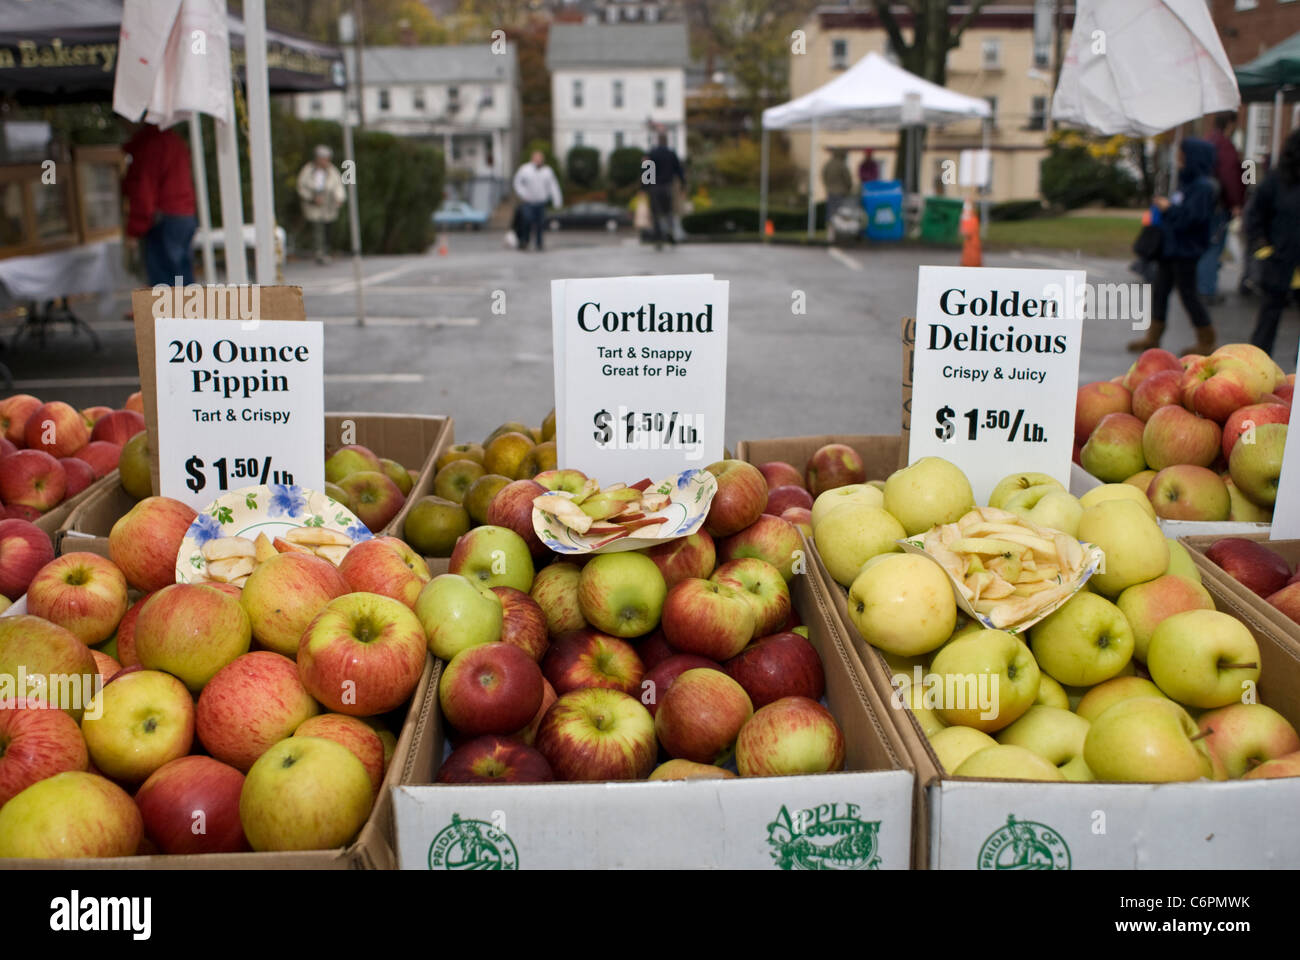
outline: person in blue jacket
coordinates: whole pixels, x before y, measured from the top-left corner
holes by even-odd
[[[1216,336],[1209,314],[1197,291],[1197,262],[1210,245],[1212,221],[1218,200],[1219,187],[1213,175],[1215,156],[1214,146],[1206,140],[1191,138],[1182,141],[1179,149],[1178,190],[1170,197],[1154,197],[1153,206],[1158,212],[1162,241],[1151,298],[1151,325],[1144,340],[1134,343],[1144,349],[1158,346],[1165,329],[1170,294],[1175,288],[1196,332],[1196,343],[1180,353],[1210,354],[1216,346]]]

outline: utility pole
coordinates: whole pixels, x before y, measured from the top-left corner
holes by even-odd
[[[1065,0],[1055,0],[1054,23],[1054,44],[1052,98],[1059,86],[1063,57],[1063,29],[1064,14],[1063,9]],[[1054,117],[1051,121],[1051,127],[1054,131],[1059,126]]]
[[[363,10],[364,0],[353,0],[354,36],[357,99],[358,127],[364,129],[365,123],[363,57],[365,27]]]

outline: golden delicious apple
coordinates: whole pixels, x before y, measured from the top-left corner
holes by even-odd
[[[1084,781],[1094,779],[1083,758],[1084,743],[1090,724],[1087,720],[1068,710],[1055,707],[1034,705],[1013,724],[999,732],[996,739],[998,743],[1023,747],[1032,751],[1056,766],[1067,780]]]
[[[1117,675],[1132,657],[1134,643],[1133,632],[1119,607],[1097,594],[1081,590],[1058,609],[1030,628],[1030,645],[1040,669],[1061,683],[1074,686],[1091,686]]]
[[[843,586],[849,586],[867,561],[878,554],[900,551],[897,541],[905,537],[905,530],[898,520],[883,509],[858,502],[850,502],[839,505],[828,513],[814,527],[814,542],[831,578]]]
[[[914,656],[934,650],[947,642],[955,627],[957,610],[951,582],[941,567],[928,557],[911,554],[898,554],[889,556],[862,573],[854,580],[849,592],[848,609],[850,618],[868,643],[887,652],[907,656]],[[835,513],[826,522],[834,522]]]
[[[1136,676],[1118,676],[1092,687],[1079,700],[1075,708],[1076,714],[1091,722],[1108,708],[1121,700],[1137,697],[1164,697],[1163,693],[1152,681]]]
[[[935,711],[945,723],[966,725],[990,733],[1007,726],[1020,717],[1035,701],[1040,679],[1040,670],[1029,649],[1020,639],[1004,631],[986,629],[948,642],[933,659],[930,670],[943,690]]]
[[[937,757],[944,772],[951,773],[974,753],[985,748],[997,745],[997,741],[984,732],[963,726],[944,727],[929,737],[930,744]]]
[[[1118,483],[1103,484],[1088,491],[1078,500],[1085,510],[1103,502],[1111,500],[1129,500],[1140,505],[1152,520],[1157,519],[1154,507],[1143,490],[1139,490],[1135,485],[1124,482]]]
[[[1065,781],[1065,777],[1055,765],[1028,749],[1020,746],[1005,744],[997,744],[974,753],[952,772],[954,776],[973,777],[989,779],[1006,779],[1052,781]]]
[[[974,496],[968,479],[960,469],[948,461],[938,457],[924,457],[907,467],[894,472],[886,481],[884,491],[884,508],[901,522],[909,536],[925,532],[937,524],[955,522],[975,506]]]
[[[1042,486],[1064,491],[1064,487],[1056,478],[1043,473],[1029,472],[1012,474],[1000,480],[989,495],[988,506],[1000,509],[1011,509],[1007,504],[1013,498],[1035,487]]]
[[[1195,722],[1182,707],[1170,700],[1156,697],[1136,697],[1122,700],[1112,705],[1092,721],[1084,745],[1084,759],[1098,780],[1153,782],[1191,781],[1211,777],[1213,770],[1210,755]]]
[[[1257,683],[1260,673],[1260,654],[1255,640],[1249,629],[1233,616],[1213,610],[1190,610],[1168,617],[1155,629],[1147,651],[1147,667],[1153,681],[1168,696],[1182,704],[1203,708],[1221,707],[1242,700],[1243,694]]]
[[[813,527],[834,508],[848,502],[861,503],[883,509],[883,492],[872,484],[851,484],[830,489],[817,496],[811,509]]]
[[[1105,555],[1103,567],[1088,581],[1096,591],[1109,597],[1115,597],[1127,587],[1153,579],[1161,575],[1169,565],[1169,551],[1168,544],[1157,523],[1134,502],[1122,500],[1107,500],[1085,509],[1079,523],[1077,537],[1101,548]]]

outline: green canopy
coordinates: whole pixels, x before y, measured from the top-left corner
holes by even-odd
[[[1235,74],[1243,100],[1271,100],[1279,89],[1289,87],[1286,98],[1291,100],[1300,93],[1300,31],[1260,55],[1254,60],[1236,69]]]

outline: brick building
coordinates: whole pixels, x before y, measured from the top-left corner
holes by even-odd
[[[1234,67],[1239,67],[1252,60],[1267,49],[1300,31],[1300,0],[1209,0],[1211,11],[1229,60]],[[1239,126],[1243,158],[1261,159],[1270,155],[1273,136],[1273,103],[1243,104]],[[1300,103],[1292,96],[1291,101],[1284,105],[1281,134],[1283,138],[1291,131],[1300,126]]]

